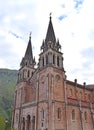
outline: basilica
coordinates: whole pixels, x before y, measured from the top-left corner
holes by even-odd
[[[30,34],[29,39],[26,51],[24,56],[20,64],[20,68],[18,74],[18,79],[15,90],[15,97],[13,113],[12,122],[12,128],[19,130],[94,130],[94,86],[92,85],[88,85],[84,82],[82,85],[77,82],[77,79],[74,79],[74,81],[71,81],[66,78],[65,69],[63,65],[64,60],[63,55],[61,51],[61,46],[59,40],[56,38],[52,22],[52,18],[50,15],[46,36],[42,43],[40,48],[41,50],[40,55],[39,53],[39,58],[37,67],[35,67],[36,63],[32,48],[31,36]]]

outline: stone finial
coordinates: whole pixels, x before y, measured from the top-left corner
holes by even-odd
[[[77,79],[74,79],[74,82],[77,83]]]
[[[86,86],[86,82],[83,83],[84,87]]]

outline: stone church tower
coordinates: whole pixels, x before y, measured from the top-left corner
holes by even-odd
[[[13,114],[12,127],[18,130],[94,130],[94,86],[86,86],[85,82],[83,85],[78,84],[76,78],[74,82],[67,80],[66,77],[64,68],[63,63],[63,55],[61,51],[61,46],[58,39],[56,39],[52,23],[52,19],[50,15],[50,17],[46,37],[41,46],[41,52],[39,55],[39,61],[38,66],[35,70],[35,63],[36,65],[35,59],[33,56],[31,39],[31,35],[29,36],[29,40],[25,55],[22,60],[20,66],[21,66],[19,70],[18,76],[18,80],[15,92],[15,99],[14,110]]]

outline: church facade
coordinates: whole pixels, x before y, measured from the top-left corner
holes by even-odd
[[[85,82],[83,85],[77,83],[77,79],[74,80],[74,82],[67,80],[63,64],[63,54],[61,51],[61,46],[58,39],[56,39],[52,22],[52,19],[50,15],[50,17],[47,32],[45,40],[43,40],[41,47],[41,52],[39,55],[39,59],[37,68],[35,68],[35,63],[36,65],[35,59],[33,56],[32,46],[31,39],[31,35],[29,36],[29,40],[27,48],[24,56],[21,62],[19,71],[18,76],[18,80],[15,91],[15,102],[14,106],[12,124],[12,128],[14,128],[18,130],[94,130],[94,86],[87,86]]]

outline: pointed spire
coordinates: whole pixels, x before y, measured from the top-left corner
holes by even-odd
[[[50,18],[47,32],[45,41],[46,43],[50,41],[54,43],[56,42],[56,39],[53,27],[51,14],[50,12]]]
[[[22,59],[21,66],[28,65],[29,66],[33,66],[34,68],[35,63],[35,59],[33,59],[32,45],[31,40],[31,32],[30,32],[28,45],[26,50],[24,58]]]
[[[31,37],[31,32],[30,32],[28,45],[26,50],[25,57],[29,57],[28,56],[33,58],[32,50]]]
[[[56,39],[53,26],[52,21],[51,12],[50,14],[49,21],[48,28],[45,40],[43,42],[41,48],[41,49],[44,53],[46,51],[50,48],[56,51],[59,51],[61,49],[61,45],[59,44],[59,40],[56,40]]]

